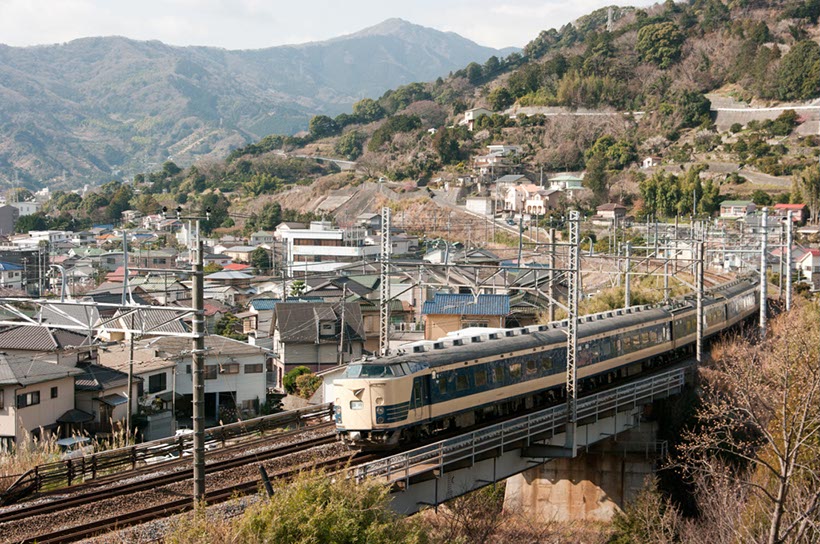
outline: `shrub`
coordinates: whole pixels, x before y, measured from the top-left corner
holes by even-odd
[[[305,374],[312,374],[309,368],[305,366],[298,366],[287,372],[283,378],[283,386],[286,392],[290,394],[295,394],[297,391],[297,378]]]

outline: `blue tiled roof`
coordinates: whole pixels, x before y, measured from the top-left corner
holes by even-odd
[[[23,267],[12,263],[2,262],[0,262],[0,270],[11,271],[23,270]]]
[[[422,315],[437,314],[472,315],[484,315],[505,316],[510,313],[509,295],[480,295],[476,298],[470,294],[456,294],[436,293],[433,300],[424,302]]]
[[[250,306],[258,311],[269,310],[274,310],[276,305],[280,301],[279,299],[265,298],[258,298],[260,299],[255,299],[250,302]],[[287,297],[286,302],[323,302],[322,297],[311,297],[308,296],[304,297]]]

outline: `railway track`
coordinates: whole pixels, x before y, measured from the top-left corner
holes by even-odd
[[[21,544],[35,543],[42,544],[59,544],[73,542],[153,520],[192,510],[193,506],[190,496],[170,501],[165,503],[131,511],[73,527],[40,534],[20,540]],[[337,455],[319,462],[300,464],[278,472],[269,476],[273,479],[290,479],[303,470],[313,468],[328,469],[332,470],[342,468],[355,458],[358,464],[367,462],[377,457],[376,455],[362,455],[353,452]],[[256,478],[205,492],[208,505],[221,503],[239,496],[255,493],[259,489],[260,481]]]

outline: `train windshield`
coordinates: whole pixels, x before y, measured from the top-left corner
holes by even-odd
[[[355,364],[350,364],[344,372],[343,378],[381,377],[396,376],[404,375],[400,365]]]

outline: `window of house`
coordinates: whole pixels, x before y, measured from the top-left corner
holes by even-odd
[[[50,396],[52,399],[57,398],[58,398],[58,387],[56,386],[50,388]]]
[[[206,365],[204,374],[206,380],[210,380],[217,379],[218,369],[217,365]]]
[[[223,373],[228,374],[239,374],[240,366],[238,363],[231,363],[223,365],[222,366]]]
[[[244,365],[244,373],[246,374],[261,373],[263,372],[263,366],[260,362],[260,364],[248,364]]]
[[[36,391],[17,395],[16,404],[17,408],[21,408],[34,405],[38,405],[40,402],[40,395],[39,391]]]
[[[481,327],[485,327],[483,328],[489,327],[489,325],[488,321],[464,321],[462,327],[462,328]]]
[[[167,384],[167,376],[165,372],[149,376],[148,383],[148,394],[155,393],[166,390]]]

